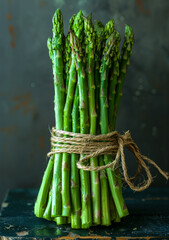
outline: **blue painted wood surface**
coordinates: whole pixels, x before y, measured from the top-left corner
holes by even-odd
[[[101,227],[103,226],[92,227],[87,230],[75,230],[70,228],[70,225],[62,226],[56,226],[55,222],[50,222],[43,219],[36,218],[33,213],[33,208],[37,193],[37,189],[15,189],[9,191],[2,205],[0,219],[0,239],[49,239],[114,239],[118,240],[137,239],[169,239],[169,188],[150,188],[143,192],[139,193],[134,193],[128,189],[124,191],[125,200],[131,214],[125,218],[119,223],[115,223],[110,227]]]

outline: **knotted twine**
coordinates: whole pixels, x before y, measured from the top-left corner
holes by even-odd
[[[121,164],[125,182],[126,182],[133,191],[142,191],[148,188],[152,182],[152,176],[148,166],[146,165],[145,161],[152,165],[168,180],[169,177],[167,173],[161,170],[161,168],[153,161],[149,158],[141,154],[138,147],[131,137],[130,132],[126,131],[122,136],[116,131],[111,132],[106,134],[97,135],[76,133],[60,130],[56,130],[53,126],[51,133],[51,151],[46,155],[49,157],[57,153],[73,153],[81,155],[80,159],[77,163],[77,168],[81,169],[85,171],[99,171],[104,170],[108,168],[115,168],[119,163],[121,158]],[[131,178],[129,177],[126,164],[124,151],[124,147],[134,154],[136,158],[138,166],[136,175]],[[100,156],[101,155],[112,155],[116,157],[113,161],[108,164],[101,166],[91,166],[82,164],[87,160],[94,157]],[[131,180],[135,179],[140,173],[143,167],[147,176],[147,180],[138,185],[133,184]]]

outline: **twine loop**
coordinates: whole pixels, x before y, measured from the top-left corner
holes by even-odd
[[[52,155],[59,153],[73,153],[80,154],[80,159],[77,163],[77,168],[81,169],[85,171],[100,171],[109,168],[115,169],[118,165],[121,158],[121,164],[125,182],[126,182],[133,191],[142,191],[149,187],[152,182],[152,176],[148,166],[146,165],[145,161],[152,165],[168,180],[169,176],[168,173],[164,172],[156,163],[149,158],[141,154],[138,147],[132,138],[129,131],[127,131],[122,135],[115,131],[105,134],[97,135],[85,134],[69,132],[61,130],[56,130],[53,126],[51,133],[51,151],[46,155],[49,157]],[[124,151],[125,146],[129,151],[135,155],[137,162],[138,168],[135,176],[131,178],[129,177],[127,169]],[[111,155],[116,157],[113,161],[113,156],[111,162],[105,165],[96,167],[84,164],[88,159],[96,157],[102,155]],[[147,176],[147,180],[140,184],[136,186],[132,181],[140,174],[142,167],[145,171]]]

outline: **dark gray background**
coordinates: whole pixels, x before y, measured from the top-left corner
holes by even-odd
[[[116,22],[116,27],[123,36],[125,22],[133,28],[135,35],[135,43],[131,60],[131,64],[128,71],[124,88],[124,94],[119,111],[117,128],[121,133],[129,129],[134,139],[139,146],[142,153],[150,157],[165,170],[169,171],[169,136],[169,113],[168,109],[169,105],[169,78],[169,0],[127,0],[71,0],[0,0],[0,107],[0,201],[1,201],[7,189],[17,187],[39,187],[40,181],[47,162],[46,155],[50,147],[49,137],[50,139],[49,128],[54,124],[53,101],[53,87],[51,66],[46,45],[47,38],[51,35],[52,29],[51,19],[56,8],[61,8],[64,18],[65,28],[65,32],[67,32],[69,18],[81,8],[85,14],[93,13],[93,19],[100,19],[105,23],[113,17]],[[154,185],[165,186],[167,182],[158,174],[156,170],[152,170],[153,174],[157,176],[154,180]],[[129,156],[128,161],[128,167],[133,173],[135,168],[134,159]]]

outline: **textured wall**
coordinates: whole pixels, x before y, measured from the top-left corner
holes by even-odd
[[[56,8],[60,7],[64,15],[65,29],[67,33],[68,21],[72,14],[81,9],[87,14],[93,11],[93,18],[102,20],[105,24],[112,16],[115,20],[117,29],[123,34],[124,26],[125,23],[131,25],[135,33],[135,43],[131,60],[131,65],[128,70],[127,76],[124,88],[124,96],[121,103],[118,119],[118,130],[122,132],[126,130],[130,129],[133,137],[140,147],[142,152],[150,157],[160,165],[163,169],[169,170],[169,153],[168,149],[169,139],[168,135],[169,131],[169,114],[168,110],[169,104],[168,86],[169,66],[169,1],[165,0],[161,1],[157,0],[117,0],[74,0],[70,1],[66,0],[1,0],[0,5],[0,79],[1,83],[0,92],[0,202],[7,188],[22,187],[38,187],[47,161],[46,156],[50,146],[49,141],[49,128],[54,124],[53,103],[53,87],[51,66],[46,45],[46,40],[51,34],[51,19]],[[166,181],[159,175],[154,181],[154,185],[165,185]],[[134,170],[133,157],[129,156],[128,163],[132,173]],[[153,170],[153,174],[157,175],[157,171]]]

